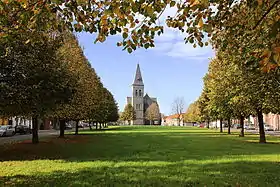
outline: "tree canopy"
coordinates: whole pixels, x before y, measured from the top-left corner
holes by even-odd
[[[241,122],[250,115],[254,115],[258,117],[260,137],[260,142],[262,143],[266,142],[263,124],[263,113],[270,113],[268,112],[278,113],[279,109],[279,92],[280,94],[279,85],[279,69],[272,70],[269,72],[264,72],[258,68],[253,68],[250,66],[238,66],[236,62],[242,59],[237,56],[233,56],[228,53],[219,51],[214,59],[211,60],[208,71],[204,79],[204,88],[199,100],[199,106],[202,116],[205,120],[230,119],[238,118]],[[245,132],[240,132],[243,137]]]
[[[150,121],[150,125],[152,125],[153,121],[157,121],[155,120],[159,121],[161,117],[161,116],[158,104],[155,102],[153,102],[147,109],[145,113],[145,118]]]
[[[199,108],[199,104],[198,101],[194,101],[196,102],[191,103],[188,107],[184,115],[184,121],[187,122],[200,122],[201,120],[201,116]]]
[[[122,34],[122,41],[118,42],[118,46],[123,46],[124,49],[131,52],[139,47],[149,48],[155,46],[155,39],[156,35],[161,35],[167,27],[178,29],[185,35],[185,41],[192,43],[194,47],[208,45],[210,39],[214,47],[229,51],[234,51],[241,56],[246,52],[246,57],[256,58],[262,61],[262,65],[273,64],[279,63],[280,59],[279,31],[280,17],[279,9],[280,5],[279,0],[254,0],[250,1],[244,0],[215,0],[211,1],[203,0],[178,1],[172,0],[161,0],[157,1],[149,0],[128,1],[124,0],[107,0],[103,1],[85,0],[51,0],[47,1],[43,0],[38,0],[34,1],[28,0],[5,0],[0,3],[1,10],[0,25],[0,37],[9,37],[10,34],[26,30],[34,31],[51,29],[60,30],[65,27],[73,31],[80,32],[84,31],[97,34],[96,42],[104,42],[109,35]],[[164,20],[166,25],[159,21],[165,11],[173,7],[176,11],[176,15],[168,15]],[[54,22],[55,18],[63,20],[62,22]],[[251,41],[255,41],[258,45],[251,45]],[[253,62],[248,59],[244,58],[249,62]]]
[[[124,110],[121,115],[121,120],[126,121],[130,122],[129,123],[130,125],[131,121],[132,121],[136,119],[136,113],[132,105],[131,104],[127,104],[124,109]]]

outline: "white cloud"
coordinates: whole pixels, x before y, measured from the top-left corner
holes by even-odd
[[[176,58],[186,58],[199,59],[204,60],[202,59],[207,59],[214,56],[214,52],[211,47],[211,46],[200,48],[202,47],[193,48],[193,44],[185,44],[184,39],[187,36],[186,33],[183,33],[177,29],[171,28],[168,27],[165,22],[166,18],[169,16],[173,17],[176,13],[177,12],[177,8],[172,7],[174,8],[167,8],[163,14],[161,16],[158,23],[164,26],[164,32],[161,36],[157,36],[155,39],[155,48],[152,50],[161,55],[165,55]]]
[[[167,52],[167,55],[173,57],[177,57],[188,58],[186,57],[193,58],[206,59],[213,56],[213,52],[211,48],[212,47],[198,47],[194,48],[191,44],[186,44],[182,41],[183,42],[176,42],[173,46],[171,50]]]

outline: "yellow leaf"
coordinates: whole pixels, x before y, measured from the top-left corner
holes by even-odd
[[[275,47],[273,50],[274,53],[280,53],[280,47]]]
[[[269,58],[271,55],[271,51],[270,51],[267,49],[265,49],[262,54],[262,58]]]
[[[273,59],[276,63],[280,65],[280,53],[277,53],[273,55]]]
[[[135,22],[131,22],[130,28],[134,28],[136,26]]]
[[[190,6],[192,7],[196,5],[200,4],[200,1],[198,0],[190,0]]]
[[[256,0],[258,1],[258,5],[261,6],[263,2],[263,0]]]
[[[203,21],[202,17],[201,17],[198,24],[198,27],[201,28],[203,27]]]

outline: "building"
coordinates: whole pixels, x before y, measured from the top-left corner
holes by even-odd
[[[189,123],[184,124],[183,117],[184,119],[184,113],[180,114],[179,116],[179,114],[175,114],[168,116],[163,117],[162,121],[162,125],[165,126],[185,126],[187,124],[188,126],[190,126],[188,125],[193,123]]]
[[[149,121],[145,119],[145,113],[147,109],[151,104],[155,102],[157,103],[157,98],[153,98],[151,97],[147,94],[144,95],[144,84],[141,73],[139,64],[137,64],[137,67],[135,76],[134,81],[132,85],[132,97],[127,97],[127,104],[131,104],[133,106],[136,113],[136,118],[137,119],[133,120],[132,124],[137,125],[149,124]]]
[[[13,125],[11,126],[15,127],[19,125],[27,126],[31,128],[32,128],[32,119],[30,118],[18,117],[14,117],[6,118],[2,117],[1,119],[0,117],[0,125]],[[52,125],[50,120],[46,119],[38,119],[38,129],[43,130],[48,130],[52,128],[51,125]]]

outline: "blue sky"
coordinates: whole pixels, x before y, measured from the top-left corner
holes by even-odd
[[[95,37],[87,33],[81,33],[78,37],[80,44],[84,49],[84,53],[101,79],[105,87],[109,89],[113,94],[119,106],[120,111],[124,108],[127,96],[131,96],[132,92],[131,85],[134,79],[137,63],[139,63],[145,86],[145,92],[149,94],[149,96],[158,98],[158,102],[160,106],[161,112],[167,115],[171,114],[172,102],[177,97],[184,97],[186,104],[186,106],[199,97],[202,87],[202,78],[207,71],[209,60],[209,58],[213,56],[213,52],[211,48],[192,48],[192,46],[184,44],[182,38],[178,37],[176,32],[170,31],[171,33],[160,36],[156,43],[156,47],[152,49],[139,49],[131,54],[129,54],[120,47],[116,46],[117,41],[119,41],[121,37],[111,37],[103,43],[94,44],[93,42]]]
[[[201,47],[194,48],[189,44],[185,44],[183,40],[184,36],[179,31],[169,28],[164,25],[164,35],[156,37],[156,47],[151,49],[138,49],[134,52],[130,54],[115,45],[121,39],[120,35],[110,37],[103,43],[93,44],[95,36],[88,33],[79,33],[78,37],[80,44],[84,49],[84,53],[101,79],[105,87],[111,91],[119,105],[119,109],[122,111],[126,103],[126,97],[131,96],[132,92],[131,85],[134,79],[137,64],[139,62],[146,92],[152,97],[157,97],[161,112],[168,116],[172,111],[172,103],[176,97],[184,97],[186,108],[192,102],[198,98],[201,92],[203,84],[202,78],[208,70],[209,58],[214,56],[213,50],[209,47],[199,48]],[[175,14],[176,10],[168,8],[159,22],[163,20],[169,15]]]

